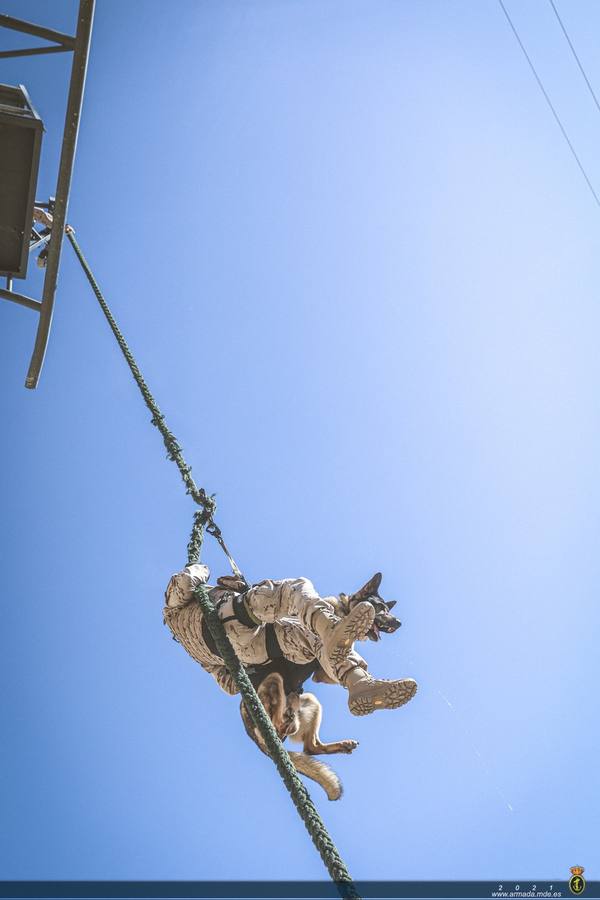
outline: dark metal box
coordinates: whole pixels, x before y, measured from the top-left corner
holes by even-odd
[[[22,278],[26,277],[41,145],[43,124],[33,107],[26,90],[22,85],[17,87],[0,85],[0,274]]]

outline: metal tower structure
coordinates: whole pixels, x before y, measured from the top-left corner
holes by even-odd
[[[50,331],[80,118],[91,37],[95,0],[80,0],[75,36],[69,35],[0,13],[0,26],[50,41],[46,46],[0,52],[0,59],[72,51],[72,65],[55,197],[48,202],[35,202],[37,172],[36,146],[23,140],[24,129],[0,123],[0,168],[5,174],[4,185],[10,201],[4,196],[4,208],[12,211],[13,217],[8,227],[0,222],[0,266],[6,278],[6,288],[0,288],[0,298],[11,301],[36,312],[39,318],[35,343],[25,383],[26,388],[33,389],[37,386],[43,364]],[[19,293],[13,289],[13,277],[25,277],[28,253],[41,245],[47,245],[45,272],[41,301]],[[30,133],[39,120],[23,86],[18,89],[5,86],[3,98],[0,88],[0,112],[5,114],[5,123],[12,119],[16,126],[28,124]],[[31,228],[34,207],[52,210],[52,227],[39,232]],[[13,241],[7,259],[18,259],[18,263],[2,263],[2,240]],[[23,245],[15,249],[14,243],[16,234]],[[19,166],[28,170],[25,177]],[[37,139],[37,154],[39,159],[39,139]]]

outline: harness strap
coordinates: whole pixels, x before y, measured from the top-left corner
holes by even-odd
[[[246,602],[245,593],[235,595],[232,599],[232,605],[235,618],[243,625],[254,630],[257,626],[262,624],[259,620],[254,617],[250,611]]]
[[[243,595],[238,595],[232,599],[233,615],[220,620],[222,624],[234,620],[254,630],[259,622],[250,617]],[[265,623],[265,647],[267,655],[267,662],[260,665],[264,665],[284,657],[283,651],[280,646],[273,623]],[[222,659],[221,655],[204,617],[202,615],[201,624],[202,638],[212,654]],[[229,599],[225,596],[215,605],[217,610]]]
[[[273,661],[285,657],[279,643],[273,623],[267,623],[266,626],[265,638],[266,650],[269,661]]]
[[[222,656],[218,649],[215,641],[204,617],[202,615],[201,624],[201,630],[203,639],[210,652],[215,656],[222,659]]]

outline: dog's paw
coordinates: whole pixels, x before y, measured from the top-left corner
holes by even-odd
[[[349,740],[344,740],[340,742],[341,749],[340,752],[349,754],[353,752],[358,746],[359,742],[354,740],[348,739]]]

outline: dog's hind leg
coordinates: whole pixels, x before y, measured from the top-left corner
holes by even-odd
[[[350,753],[358,747],[358,742],[353,740],[346,740],[328,743],[324,743],[320,740],[319,731],[322,715],[322,708],[316,697],[309,693],[301,695],[300,718],[305,753],[312,755],[321,754]]]

